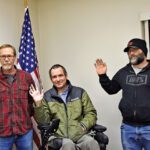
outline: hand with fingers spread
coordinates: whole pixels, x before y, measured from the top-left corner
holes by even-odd
[[[29,92],[32,97],[33,97],[34,101],[38,107],[39,105],[40,107],[43,97],[44,93],[42,89],[42,91],[40,91],[37,89],[32,85],[31,84]]]
[[[102,59],[97,59],[95,65],[96,71],[98,75],[106,74],[107,70],[107,66],[106,63],[104,63]]]

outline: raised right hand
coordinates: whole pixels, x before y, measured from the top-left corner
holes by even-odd
[[[34,89],[36,88],[32,85],[31,84],[29,92],[30,94],[33,98],[33,99],[37,106],[41,105],[41,104],[43,97],[44,93],[42,89],[42,91],[37,90],[39,89]]]
[[[102,59],[96,59],[96,61],[95,65],[96,71],[98,75],[106,74],[107,70],[107,66],[106,63],[104,63]]]

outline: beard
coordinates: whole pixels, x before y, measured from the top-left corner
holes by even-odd
[[[144,60],[145,58],[143,54],[140,54],[142,55],[130,57],[129,59],[131,64],[133,65],[137,65],[141,64]]]
[[[3,65],[2,68],[3,70],[7,70],[6,71],[11,69],[13,67],[10,65]]]

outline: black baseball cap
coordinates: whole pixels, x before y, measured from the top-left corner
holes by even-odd
[[[124,52],[128,52],[130,48],[138,48],[142,50],[145,55],[146,56],[147,56],[147,52],[148,52],[145,40],[136,38],[134,39],[133,39],[129,41],[127,46],[124,50]]]

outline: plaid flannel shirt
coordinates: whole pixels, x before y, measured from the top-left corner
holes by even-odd
[[[2,72],[2,70],[0,70],[0,136],[5,137],[3,136],[17,135],[21,135],[25,133],[32,128],[32,124],[31,120],[33,99],[32,98],[29,94],[29,88],[31,84],[35,84],[34,83],[30,74],[24,71],[20,70],[17,69],[16,73],[12,82],[11,84],[10,82],[9,84],[8,79]]]

